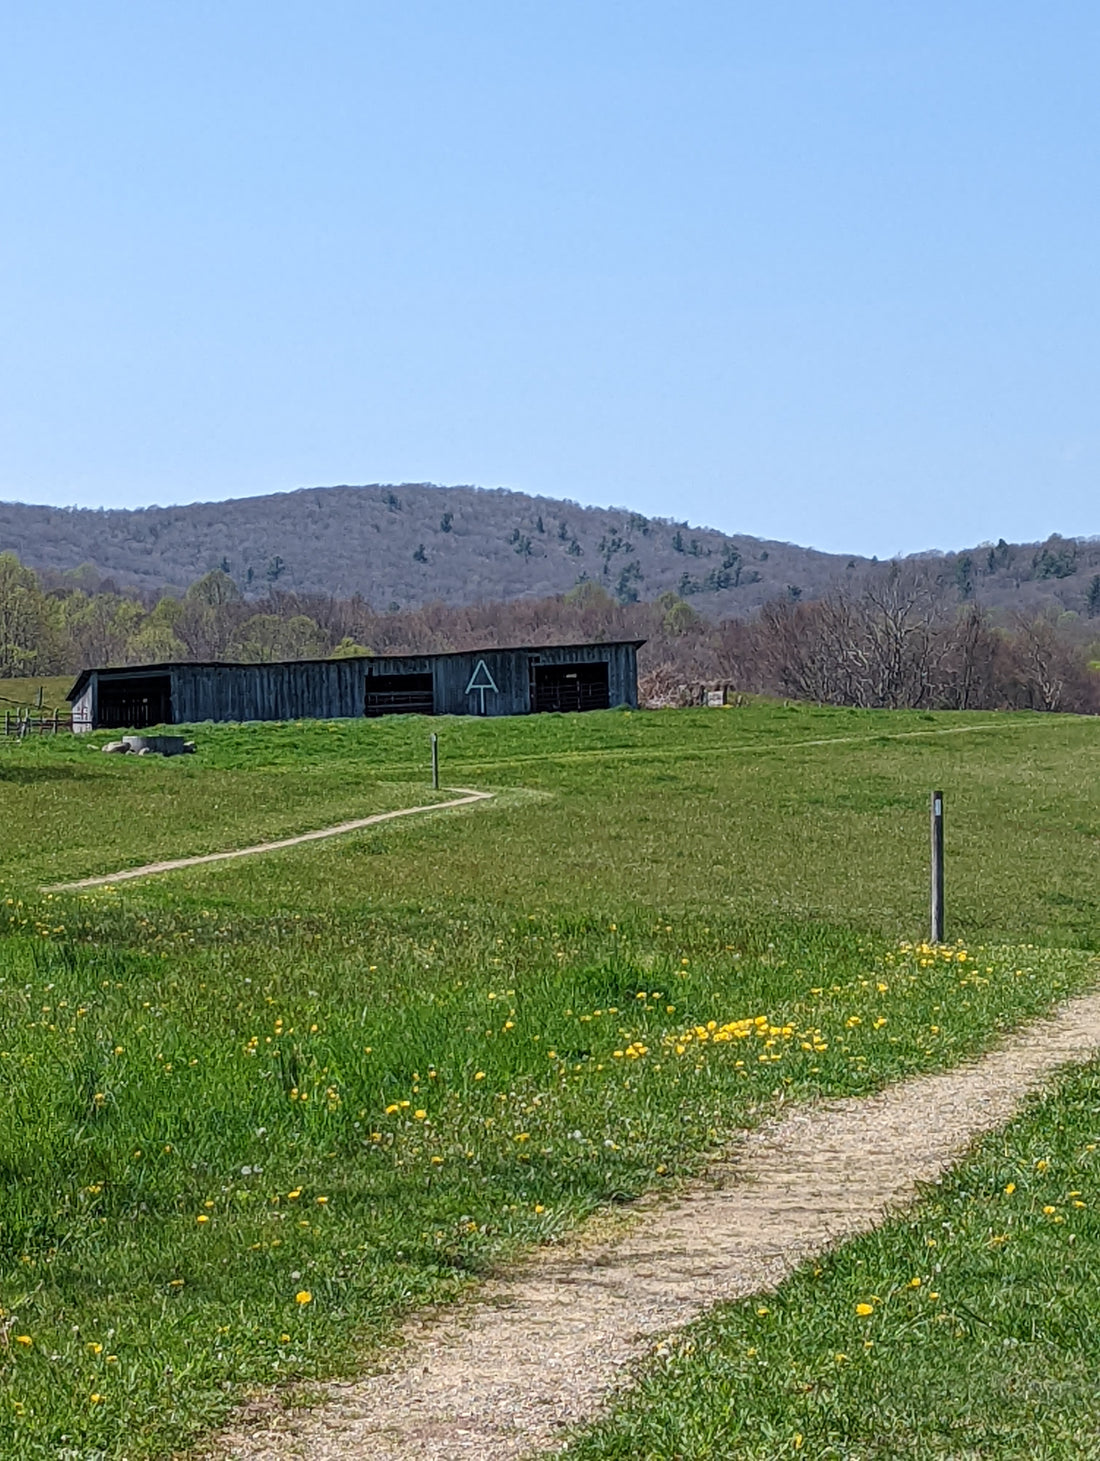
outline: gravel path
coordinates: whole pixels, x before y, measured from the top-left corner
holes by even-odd
[[[236,1430],[220,1437],[211,1456],[257,1461],[499,1461],[558,1446],[563,1428],[592,1417],[625,1370],[657,1336],[687,1323],[712,1304],[774,1287],[803,1259],[866,1229],[915,1196],[915,1184],[936,1179],[975,1138],[1010,1119],[1024,1097],[1066,1063],[1084,1061],[1100,1049],[1099,993],[1069,1001],[1050,1018],[1027,1027],[984,1058],[949,1072],[912,1079],[872,1097],[840,1101],[808,1110],[747,1136],[730,1162],[675,1202],[652,1199],[636,1208],[636,1220],[618,1239],[538,1253],[508,1278],[484,1284],[471,1301],[407,1324],[404,1345],[385,1368],[366,1378],[324,1387],[325,1402],[310,1411],[273,1409],[270,1399],[243,1414]]]
[[[43,892],[67,892],[130,880],[196,866],[276,851],[306,843],[334,837],[397,818],[468,805],[491,798],[495,793],[453,788],[463,794],[451,800],[381,813],[283,839],[239,849],[152,863],[109,874],[90,877],[76,881],[44,887]]]

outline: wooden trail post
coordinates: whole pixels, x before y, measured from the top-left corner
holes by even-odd
[[[432,785],[433,789],[439,790],[439,767],[438,744],[438,737],[437,733],[431,733],[431,751]]]
[[[942,791],[932,791],[931,799],[931,943],[936,944],[943,943],[945,935],[944,902],[944,800]]]

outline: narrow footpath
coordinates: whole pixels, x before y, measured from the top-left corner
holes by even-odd
[[[286,838],[243,848],[152,863],[108,874],[88,877],[80,880],[43,887],[45,893],[70,892],[142,878],[192,867],[278,851],[308,843],[340,836],[394,819],[469,805],[492,798],[495,793],[457,788],[450,788],[462,794],[450,800],[384,812]]]
[[[804,1259],[870,1228],[915,1198],[916,1184],[935,1181],[977,1137],[1011,1119],[1025,1097],[1070,1062],[1082,1062],[1100,1051],[1100,992],[1069,1001],[1051,1017],[1026,1027],[983,1058],[945,1073],[914,1078],[871,1097],[840,1101],[807,1110],[747,1136],[730,1161],[676,1201],[649,1199],[636,1210],[636,1220],[619,1239],[586,1245],[583,1234],[565,1248],[537,1253],[505,1279],[484,1284],[467,1303],[407,1323],[403,1346],[375,1375],[325,1387],[325,1401],[309,1410],[284,1410],[270,1399],[243,1413],[235,1430],[218,1438],[211,1457],[251,1461],[497,1461],[557,1449],[564,1429],[592,1417],[630,1364],[640,1358],[654,1339],[693,1320],[711,1304],[772,1289]]]

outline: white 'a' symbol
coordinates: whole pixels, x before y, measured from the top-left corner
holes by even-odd
[[[483,659],[479,659],[466,689],[467,696],[473,692],[479,692],[480,697],[479,714],[484,715],[486,711],[485,702],[485,694],[487,690],[498,694],[498,688]]]

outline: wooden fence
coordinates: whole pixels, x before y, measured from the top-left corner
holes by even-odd
[[[44,734],[55,734],[59,732],[73,732],[73,719],[71,714],[62,714],[58,711],[47,713],[34,713],[28,709],[22,710],[4,710],[3,730],[4,736],[14,736],[21,739],[29,735]]]

